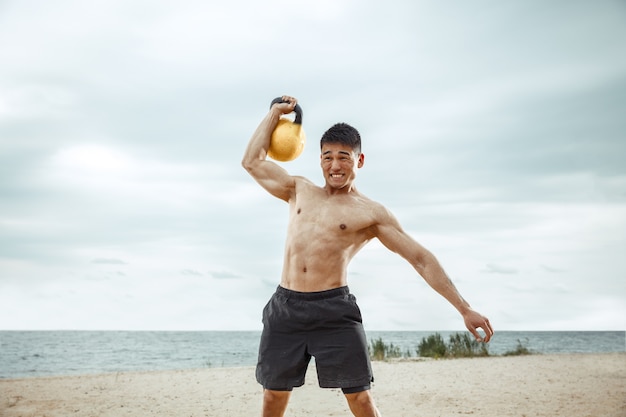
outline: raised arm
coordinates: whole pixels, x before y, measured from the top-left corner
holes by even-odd
[[[287,96],[283,96],[283,100],[288,101],[285,103],[278,103],[273,105],[268,113],[261,122],[252,136],[248,144],[243,157],[242,165],[255,180],[264,188],[273,195],[288,202],[295,189],[295,180],[284,169],[274,162],[267,160],[267,151],[269,147],[271,135],[275,128],[281,115],[291,113],[294,109],[297,102],[295,98]]]
[[[433,254],[417,242],[402,229],[398,221],[390,212],[383,208],[380,222],[376,226],[375,235],[387,248],[405,258],[428,284],[454,306],[463,317],[466,327],[478,341],[488,342],[493,334],[493,330],[488,319],[472,309],[468,302],[462,297],[451,280],[447,275],[437,259]],[[477,332],[478,327],[485,332],[484,338]]]

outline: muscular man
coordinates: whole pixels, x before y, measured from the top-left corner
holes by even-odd
[[[303,385],[305,373],[311,356],[315,356],[320,388],[342,388],[353,415],[373,417],[380,416],[369,390],[373,378],[360,311],[347,286],[347,267],[354,255],[371,239],[376,238],[386,247],[407,260],[427,283],[453,305],[463,317],[466,326],[478,341],[488,342],[494,332],[488,319],[472,309],[459,293],[434,256],[404,231],[395,217],[382,205],[361,194],[354,185],[357,171],[365,163],[358,130],[344,123],[333,125],[321,138],[321,166],[326,185],[320,187],[303,177],[289,175],[283,168],[266,158],[271,135],[281,115],[291,113],[297,102],[293,97],[283,96],[284,103],[274,104],[251,137],[241,164],[259,184],[271,194],[289,204],[289,219],[281,280],[277,290],[263,310],[263,328],[256,375],[259,383],[264,386],[263,417],[284,416],[292,388]],[[485,332],[482,338],[478,331],[479,327]]]

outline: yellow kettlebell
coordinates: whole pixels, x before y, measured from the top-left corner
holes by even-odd
[[[296,159],[302,152],[304,148],[306,140],[306,136],[302,124],[302,110],[299,104],[294,107],[295,119],[292,121],[288,118],[281,116],[271,136],[270,145],[268,151],[268,156],[274,160],[284,162]],[[280,96],[271,101],[270,108],[273,104],[286,102]]]

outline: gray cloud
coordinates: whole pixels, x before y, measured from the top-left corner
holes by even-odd
[[[321,183],[317,140],[327,127],[338,121],[350,122],[361,130],[366,161],[357,181],[360,191],[390,207],[410,233],[435,252],[471,303],[490,316],[498,328],[624,328],[624,240],[626,193],[625,139],[626,75],[624,8],[620,2],[558,2],[489,3],[479,7],[456,1],[438,4],[403,1],[388,5],[319,1],[286,6],[279,0],[261,4],[240,0],[226,4],[152,2],[148,7],[139,3],[3,2],[0,17],[0,188],[0,316],[22,321],[0,321],[0,328],[259,328],[258,313],[280,279],[287,206],[264,193],[239,166],[243,148],[274,96],[285,93],[298,96],[304,109],[308,144],[301,158],[283,166],[291,172]],[[350,276],[373,328],[431,329],[434,319],[405,313],[426,305],[442,330],[462,327],[455,312],[427,289],[406,262],[372,243],[351,267]],[[561,303],[563,308],[525,313],[539,299]],[[86,303],[96,311],[120,311],[86,319],[73,314]],[[226,308],[230,322],[212,319]],[[106,270],[123,264],[123,272]],[[399,287],[406,296],[395,298]]]

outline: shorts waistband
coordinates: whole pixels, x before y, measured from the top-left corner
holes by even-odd
[[[285,297],[300,300],[319,300],[332,298],[340,296],[344,296],[350,294],[348,286],[340,287],[328,290],[313,292],[302,292],[290,290],[285,288],[281,286],[278,286],[276,292],[276,293]]]

